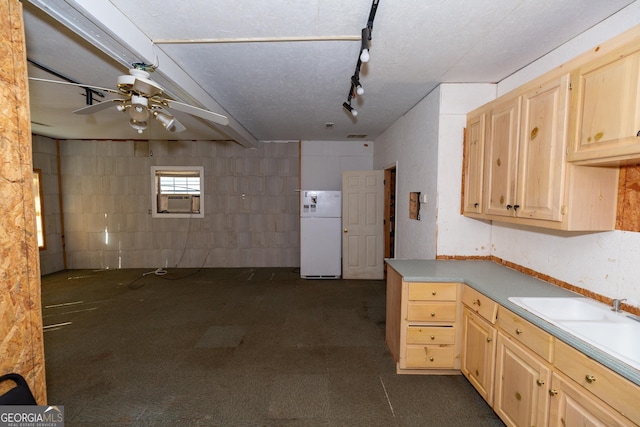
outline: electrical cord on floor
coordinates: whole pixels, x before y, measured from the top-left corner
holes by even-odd
[[[206,255],[203,261],[201,266],[195,271],[183,276],[177,277],[164,277],[169,272],[161,267],[155,270],[144,273],[140,276],[135,279],[126,286],[132,290],[141,288],[144,284],[144,283],[134,287],[133,284],[139,280],[147,276],[152,274],[166,280],[174,281],[175,280],[181,280],[195,275],[201,271],[204,267],[205,263],[209,256],[211,251],[209,250]]]

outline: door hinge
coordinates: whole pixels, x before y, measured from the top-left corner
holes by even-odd
[[[572,81],[569,81],[568,88],[570,90],[572,90]]]
[[[562,205],[564,206],[561,206],[560,212],[563,216],[564,215],[567,213],[567,209],[566,205]]]

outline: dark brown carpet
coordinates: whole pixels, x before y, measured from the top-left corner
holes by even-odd
[[[495,414],[462,376],[430,376],[398,375],[384,341],[385,311],[385,285],[384,281],[302,280],[296,270],[283,268],[243,268],[235,269],[171,269],[165,275],[147,274],[149,270],[67,271],[43,277],[42,287],[48,403],[65,406],[66,426],[130,425],[135,426],[435,426],[503,426]]]

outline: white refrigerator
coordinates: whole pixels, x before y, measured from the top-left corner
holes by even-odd
[[[342,211],[341,191],[326,191],[302,190],[300,208],[300,244],[301,250],[300,273],[301,277],[307,279],[335,279],[341,277],[342,225],[341,215]]]

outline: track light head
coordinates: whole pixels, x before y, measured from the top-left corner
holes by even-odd
[[[371,30],[369,26],[363,28],[361,34],[362,39],[361,40],[361,53],[359,58],[362,63],[366,63],[370,60],[369,49],[369,41],[371,38]]]
[[[368,49],[363,49],[361,52],[360,56],[360,60],[362,63],[366,63],[369,61],[370,57],[370,55]]]
[[[343,106],[344,108],[351,113],[353,117],[356,117],[358,113],[349,103],[345,102],[344,101]]]
[[[364,90],[359,80],[358,72],[351,77],[352,86],[352,90],[351,92],[354,97],[356,95],[354,94],[360,95],[364,94]],[[355,88],[355,94],[353,93]]]

